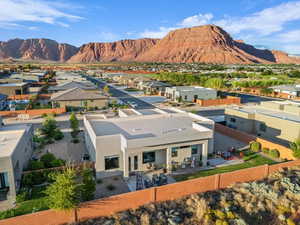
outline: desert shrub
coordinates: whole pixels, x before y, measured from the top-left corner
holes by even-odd
[[[109,184],[106,186],[107,190],[112,191],[116,189],[116,188],[113,184]]]
[[[44,169],[45,167],[43,162],[38,160],[32,160],[29,162],[28,169],[29,170],[33,170]]]
[[[270,149],[269,155],[274,158],[279,158],[280,156],[280,152],[276,149],[272,149],[271,151]]]
[[[262,147],[262,152],[266,154],[269,154],[270,149],[265,147],[263,149]]]
[[[259,152],[261,148],[261,144],[258,142],[252,141],[254,142],[250,142],[250,150],[254,152]]]
[[[51,164],[51,162],[55,160],[57,158],[51,153],[47,153],[43,155],[40,160],[44,163],[45,167],[48,168],[52,167]]]

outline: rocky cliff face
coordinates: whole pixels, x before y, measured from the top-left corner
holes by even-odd
[[[94,62],[125,61],[135,61],[137,57],[145,52],[157,43],[158,39],[139,39],[137,40],[124,40],[115,42],[107,43],[92,43],[86,44],[82,46],[77,54],[72,57],[68,62],[75,63],[81,62],[85,63],[90,62]]]
[[[231,64],[240,63],[267,63],[275,61],[270,53],[259,50],[249,45],[244,44],[242,41],[234,41],[221,27],[210,25],[187,28],[172,31],[156,45],[136,59],[139,61],[147,61],[170,62],[186,62],[190,63],[194,62],[213,63]]]
[[[55,41],[47,39],[28,39],[24,40],[20,39],[15,39],[5,42],[0,42],[0,59],[14,58],[18,59],[29,60],[41,60],[58,61],[62,62],[68,60],[72,56],[78,52],[78,48],[68,44],[60,44]]]
[[[0,60],[13,58],[17,59],[32,60],[46,60],[75,63],[105,62],[118,61],[162,62],[184,62],[188,63],[197,62],[209,63],[230,64],[270,63],[295,63],[300,64],[300,59],[297,57],[293,57],[281,51],[273,51],[262,49],[258,49],[245,43],[241,40],[233,40],[228,33],[218,26],[210,25],[180,29],[172,31],[164,38],[160,40],[147,38],[135,40],[124,40],[108,43],[91,43],[83,45],[79,49],[73,46],[66,44],[60,44],[54,41],[46,39],[28,39],[26,40],[16,39],[5,42],[0,42]]]

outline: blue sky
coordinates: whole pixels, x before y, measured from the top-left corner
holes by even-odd
[[[145,37],[161,38],[171,30],[186,27],[208,24],[215,24],[221,26],[236,39],[242,39],[250,44],[267,46],[272,49],[280,49],[292,53],[300,53],[300,1],[278,0],[216,0],[212,1],[194,0],[179,1],[175,0],[154,0],[150,1],[132,0],[49,0],[0,0],[0,36],[3,41],[14,38],[48,38],[78,46],[84,43],[92,42],[113,41],[121,39],[133,39]]]

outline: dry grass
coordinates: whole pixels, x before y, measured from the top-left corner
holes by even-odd
[[[94,224],[109,225],[163,225],[167,224],[174,225],[197,225],[201,224],[210,225],[251,225],[255,224],[272,225],[291,225],[300,224],[300,167],[296,168],[286,169],[276,173],[264,180],[255,182],[237,184],[229,188],[217,191],[195,194],[181,199],[146,205],[136,210],[130,210],[122,212],[110,217],[104,217],[79,223],[82,225],[90,225]]]

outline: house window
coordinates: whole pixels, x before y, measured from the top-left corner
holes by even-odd
[[[154,151],[152,152],[144,152],[143,155],[143,161],[144,165],[146,163],[151,163],[155,162],[155,153]]]
[[[0,189],[2,189],[8,187],[9,187],[8,180],[8,173],[0,173]]]
[[[266,132],[267,127],[264,123],[260,123],[259,128],[260,131],[265,132]]]
[[[191,147],[191,151],[192,155],[194,155],[198,154],[198,145],[192,145]]]
[[[187,99],[187,95],[185,95],[184,98],[185,102]]]
[[[119,168],[119,157],[117,156],[109,156],[105,157],[105,170],[108,170],[115,169]]]
[[[235,123],[236,121],[236,119],[234,118],[230,118],[230,122]]]
[[[171,150],[171,156],[173,157],[177,157],[178,155],[178,147],[172,147]]]

